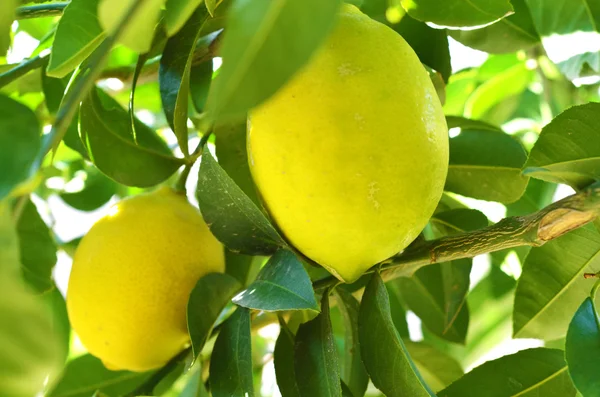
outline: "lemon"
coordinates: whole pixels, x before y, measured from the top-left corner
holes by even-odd
[[[199,278],[207,273],[224,271],[224,254],[222,246],[211,233],[198,211],[181,195],[168,188],[162,188],[154,192],[122,200],[111,208],[108,215],[97,222],[83,238],[75,254],[67,292],[67,308],[72,327],[88,350],[103,361],[107,368],[144,371],[160,367],[189,343],[186,321],[186,306],[189,295]]]
[[[342,8],[336,28],[308,64],[271,98],[251,112],[248,121],[248,149],[251,172],[266,208],[287,239],[305,255],[326,268],[344,282],[352,282],[371,266],[403,250],[421,231],[432,214],[442,194],[448,166],[448,133],[442,108],[433,85],[415,53],[399,34],[363,14],[354,6],[347,5]]]

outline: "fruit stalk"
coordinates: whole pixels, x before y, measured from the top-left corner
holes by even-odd
[[[422,267],[428,265],[466,258],[472,258],[478,255],[521,246],[540,246],[596,219],[600,216],[600,187],[595,186],[556,202],[530,215],[510,217],[488,227],[474,231],[429,241],[414,245],[403,252],[380,264],[382,277],[387,281],[399,277],[409,277]],[[329,277],[312,283],[315,290],[322,290],[338,282],[334,277]]]

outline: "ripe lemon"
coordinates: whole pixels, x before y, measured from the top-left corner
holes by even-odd
[[[75,254],[67,292],[67,309],[72,326],[89,352],[102,360],[108,368],[144,371],[162,366],[189,343],[186,321],[186,306],[189,295],[199,278],[207,273],[224,271],[224,254],[222,246],[211,233],[197,209],[188,203],[185,197],[166,187],[153,192],[125,199],[111,208],[108,215],[97,222],[82,240]]]
[[[363,14],[355,6],[347,5],[342,8],[336,28],[307,66],[271,98],[251,112],[248,122],[248,149],[251,172],[266,207],[285,236],[305,255],[326,268],[344,282],[352,282],[371,266],[401,251],[419,234],[432,214],[442,194],[448,166],[448,133],[442,108],[433,85],[415,53],[399,34]]]

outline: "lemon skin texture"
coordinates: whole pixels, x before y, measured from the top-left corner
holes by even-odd
[[[342,281],[353,282],[370,267],[404,249],[422,230],[433,213],[442,193],[448,166],[448,132],[442,108],[433,85],[415,53],[399,34],[363,14],[354,6],[347,5],[342,8],[336,28],[308,64],[271,98],[249,114],[247,142],[251,172],[265,206],[275,222],[290,242],[306,256],[323,266]]]
[[[199,278],[208,272],[224,272],[224,254],[222,246],[211,233],[197,209],[188,203],[184,195],[177,194],[167,187],[157,191],[128,198],[114,205],[106,216],[97,222],[83,238],[75,254],[67,292],[67,309],[72,326],[89,352],[102,360],[107,368],[117,370],[145,371],[161,367],[189,343],[186,321],[186,307],[189,295]]]

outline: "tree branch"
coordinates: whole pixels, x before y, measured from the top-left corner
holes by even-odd
[[[466,258],[470,258],[483,254],[521,246],[540,246],[549,241],[559,237],[596,219],[600,214],[600,186],[592,187],[554,203],[535,213],[525,216],[506,218],[491,226],[475,231],[429,241],[417,244],[381,264],[381,274],[385,281],[400,277],[409,277],[422,267],[428,265]],[[332,276],[314,282],[313,287],[317,290],[328,288],[339,281]],[[368,273],[374,272],[372,268]]]
[[[50,3],[34,5],[18,7],[16,10],[16,20],[24,19],[45,17],[58,16],[62,15],[65,8],[69,3],[67,2],[59,2],[55,3]]]

